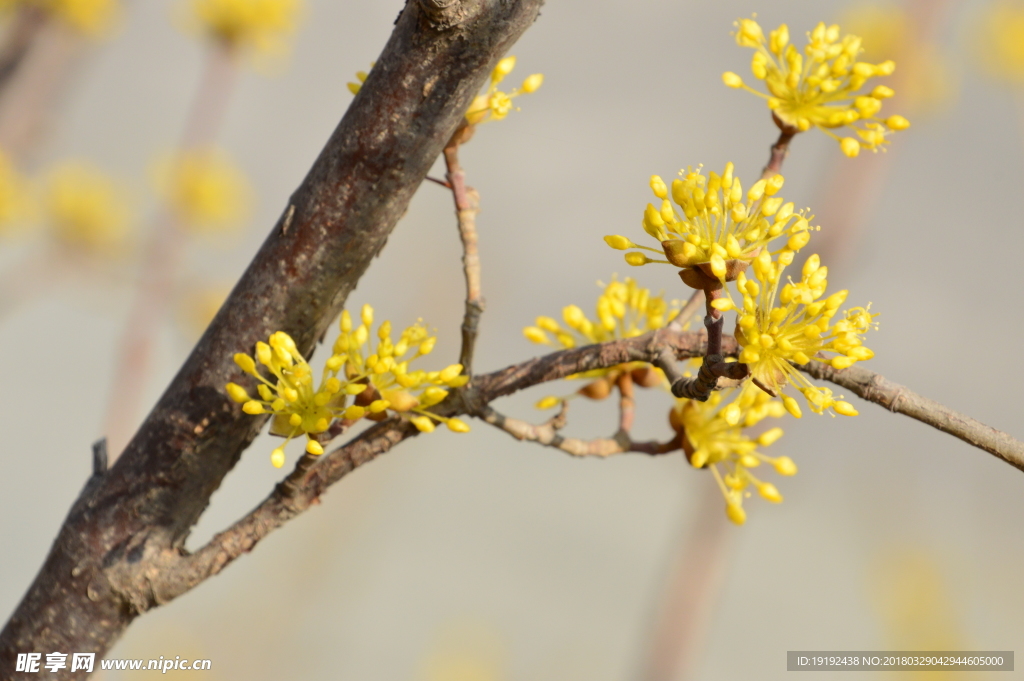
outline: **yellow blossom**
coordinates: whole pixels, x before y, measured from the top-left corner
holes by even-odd
[[[543,84],[543,74],[532,74],[526,78],[519,89],[514,89],[508,93],[498,90],[498,86],[501,82],[514,68],[516,59],[513,55],[499,61],[492,72],[488,89],[474,99],[465,115],[467,122],[472,125],[483,122],[501,120],[514,108],[512,100],[519,95],[536,91]]]
[[[674,179],[670,190],[660,176],[652,176],[650,183],[659,205],[647,204],[641,225],[646,233],[660,242],[660,249],[641,246],[620,235],[605,236],[606,244],[618,250],[637,248],[664,254],[667,260],[651,259],[636,250],[626,254],[627,263],[638,266],[652,262],[667,262],[681,268],[699,267],[704,275],[724,281],[731,280],[772,241],[781,237],[788,237],[784,251],[797,252],[810,238],[809,216],[777,195],[785,179],[780,175],[757,180],[744,195],[740,179],[734,176],[734,165],[727,162],[722,175],[712,172],[707,176],[701,175],[701,168],[680,171],[681,178]]]
[[[295,31],[302,8],[302,0],[191,0],[191,8],[195,19],[206,34],[233,49],[251,49],[258,53],[271,54],[283,52],[286,46],[286,39]]]
[[[212,149],[195,149],[180,153],[178,157],[163,162],[157,172],[157,185],[165,199],[185,226],[195,231],[208,231],[221,230],[237,224],[246,214],[252,193],[244,175],[230,160],[224,152]]]
[[[535,325],[524,328],[524,336],[532,342],[567,348],[633,337],[664,327],[675,312],[661,295],[652,295],[650,290],[640,287],[631,277],[621,281],[614,277],[597,299],[596,318],[592,321],[576,304],[563,308],[563,324],[548,316],[536,317]],[[591,399],[603,399],[609,395],[617,379],[625,373],[630,373],[633,381],[643,387],[661,385],[665,382],[660,370],[642,362],[633,362],[604,369],[599,369],[572,375],[570,379],[596,379],[577,392]],[[535,404],[538,409],[548,409],[560,403],[562,399],[550,395]]]
[[[277,468],[284,464],[284,446],[293,438],[303,434],[307,436],[306,452],[317,455],[323,452],[318,436],[327,431],[336,420],[343,419],[350,424],[362,419],[381,420],[390,412],[408,415],[410,422],[423,432],[434,431],[434,422],[444,422],[453,432],[467,432],[470,428],[460,419],[441,416],[426,410],[442,401],[449,394],[446,389],[464,385],[469,378],[462,374],[462,365],[454,364],[440,371],[409,370],[409,363],[432,351],[435,339],[418,323],[405,329],[396,342],[391,337],[391,323],[387,320],[378,326],[375,352],[367,354],[374,309],[364,304],[361,314],[361,325],[354,327],[348,311],[343,312],[340,322],[340,334],[322,370],[319,384],[314,384],[312,369],[287,333],[277,332],[271,335],[268,343],[257,342],[254,357],[241,352],[235,355],[235,362],[243,372],[257,379],[258,396],[251,396],[245,388],[233,382],[226,385],[226,392],[248,415],[273,414],[271,433],[287,437],[286,443],[272,452],[272,462]],[[258,368],[257,362],[266,368],[275,380],[268,380]]]
[[[827,284],[827,267],[821,266],[817,255],[813,255],[804,263],[802,280],[779,286],[785,266],[772,260],[765,250],[754,262],[752,280],[741,274],[736,283],[743,301],[735,332],[741,350],[738,361],[748,364],[753,382],[769,394],[780,395],[783,388],[790,382],[804,395],[812,411],[822,413],[829,408],[842,415],[857,415],[855,408],[849,403],[833,397],[830,389],[813,385],[793,364],[803,365],[813,360],[827,363],[836,369],[844,369],[859,361],[872,358],[874,353],[863,345],[862,337],[869,329],[877,326],[869,309],[860,307],[847,310],[839,321],[831,322],[849,293],[844,290],[823,298]],[[782,402],[794,416],[799,417],[801,412],[796,400],[785,395]],[[830,357],[818,356],[822,352],[838,353]]]
[[[57,167],[50,175],[45,198],[45,209],[57,239],[71,247],[84,249],[92,252],[115,251],[122,247],[126,239],[131,218],[125,191],[106,175],[91,166],[75,162],[67,162]]]
[[[361,89],[362,85],[366,80],[368,76],[368,73],[364,71],[358,71],[356,74],[356,82],[348,82],[347,87],[352,94],[354,95],[358,94]],[[371,62],[371,68],[375,65]]]
[[[93,36],[99,36],[109,29],[117,18],[121,8],[118,0],[40,0],[40,4],[47,8],[58,18],[82,33]]]
[[[745,431],[769,417],[776,418],[784,416],[786,411],[781,402],[747,384],[742,387],[716,392],[705,402],[693,400],[678,400],[670,415],[670,422],[681,435],[683,448],[691,465],[697,468],[710,468],[725,499],[727,517],[736,524],[744,524],[746,515],[741,504],[752,486],[764,498],[775,503],[782,502],[782,496],[773,483],[763,481],[750,470],[765,464],[774,468],[776,473],[786,476],[797,473],[796,466],[788,456],[770,457],[763,454],[758,448],[770,446],[784,434],[781,428],[774,427],[756,436],[748,435]],[[724,477],[719,468],[720,464],[724,470]]]
[[[856,60],[861,51],[861,38],[854,35],[840,36],[839,26],[820,23],[808,35],[808,42],[803,54],[790,41],[789,30],[785,23],[766,37],[754,19],[742,19],[737,22],[736,40],[738,45],[755,49],[751,67],[754,77],[765,82],[768,95],[748,87],[736,73],[726,72],[722,80],[730,87],[745,89],[766,99],[770,109],[782,123],[803,132],[815,126],[839,141],[848,140],[840,147],[847,156],[855,156],[861,148],[876,150],[886,143],[886,134],[909,127],[909,122],[901,116],[879,117],[883,100],[894,95],[892,89],[879,85],[870,90],[862,90],[872,77],[892,75],[896,65],[890,60],[875,64]],[[856,133],[856,137],[840,138],[833,130],[846,126]]]

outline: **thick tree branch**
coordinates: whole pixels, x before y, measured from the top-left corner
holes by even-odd
[[[292,474],[276,487],[272,494],[255,509],[193,554],[171,557],[152,585],[160,600],[166,602],[186,592],[206,579],[217,574],[239,556],[252,550],[261,539],[313,505],[318,504],[320,495],[331,485],[356,468],[384,453],[400,442],[419,433],[412,425],[400,419],[389,419],[370,428],[344,446],[320,457],[303,456]]]
[[[373,71],[264,244],[199,343],[115,465],[75,502],[38,576],[0,636],[0,678],[13,678],[17,652],[36,650],[104,653],[137,615],[163,600],[151,587],[170,556],[180,554],[185,538],[223,479],[265,421],[245,415],[222,391],[228,380],[250,385],[231,359],[279,329],[292,335],[302,353],[310,353],[387,237],[498,59],[538,15],[540,0],[462,0],[426,16],[419,2],[408,3]]]

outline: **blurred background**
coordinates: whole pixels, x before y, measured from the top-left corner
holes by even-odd
[[[854,419],[805,414],[771,450],[794,458],[801,472],[779,482],[784,504],[750,500],[746,526],[730,525],[711,476],[688,465],[682,455],[583,460],[514,439],[478,421],[467,436],[446,432],[416,438],[341,481],[313,508],[211,581],[137,620],[108,656],[210,658],[209,679],[393,679],[433,681],[590,681],[785,678],[787,650],[1012,650],[1023,638],[1024,476],[963,442],[870,404]],[[1024,4],[947,0],[894,2],[699,0],[552,2],[512,51],[519,63],[510,81],[543,71],[546,83],[504,121],[484,124],[460,155],[469,183],[481,193],[479,227],[486,311],[477,348],[476,370],[491,371],[538,354],[521,329],[573,302],[589,311],[614,272],[673,298],[687,297],[672,267],[629,268],[601,236],[636,233],[653,173],[669,178],[688,165],[720,169],[730,160],[748,187],[778,134],[762,101],[721,84],[723,70],[749,74],[750,51],[734,45],[732,21],[756,13],[765,31],[787,22],[797,44],[821,20],[863,35],[869,60],[896,59],[895,97],[884,109],[913,121],[882,154],[847,159],[833,140],[814,130],[796,137],[784,169],[786,199],[811,208],[822,228],[810,245],[831,267],[831,285],[881,314],[868,368],[1017,437],[1023,436],[1019,342],[1024,329],[1019,268],[1024,226],[1010,200],[1024,182]],[[103,21],[9,10],[6,62],[20,35],[29,45],[0,96],[0,175],[0,350],[6,358],[0,401],[0,429],[5,435],[0,492],[0,611],[6,619],[36,574],[64,516],[91,470],[90,444],[105,434],[118,450],[158,397],[284,207],[353,97],[345,85],[379,55],[402,3],[305,0],[290,32],[259,35],[225,62],[185,2],[124,0]],[[451,195],[427,182],[348,303],[353,311],[366,301],[401,328],[421,317],[438,330],[437,365],[457,360],[464,291]],[[283,474],[268,463],[274,438],[256,440],[218,492],[187,543],[195,548],[260,502]],[[639,439],[669,437],[666,396],[644,390],[634,432]],[[575,402],[567,434],[607,436],[615,404]],[[540,423],[533,402],[576,386],[546,386],[495,404],[506,414]],[[148,362],[126,359],[126,348],[150,348]],[[217,151],[185,157],[174,149],[201,147]]]

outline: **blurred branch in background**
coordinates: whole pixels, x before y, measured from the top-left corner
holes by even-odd
[[[174,206],[165,200],[159,207],[152,223],[138,272],[133,301],[117,348],[113,387],[108,399],[103,431],[107,435],[113,460],[119,456],[143,413],[144,392],[151,373],[152,356],[161,324],[168,320],[177,272],[181,264],[185,246],[185,227]],[[178,149],[179,156],[171,163],[180,163],[183,155],[209,146],[215,139],[222,123],[237,74],[231,44],[215,43],[207,49],[204,70],[186,120]]]
[[[49,237],[29,246],[23,258],[0,271],[0,318],[30,299],[39,297],[73,280],[84,278],[108,284],[119,283],[127,229],[126,192],[115,189],[94,170],[77,164],[73,173],[67,163],[50,172],[41,209],[33,205],[33,179],[22,174],[34,164],[34,154],[51,130],[69,90],[86,65],[92,44],[110,33],[122,9],[117,0],[99,0],[89,3],[40,3],[33,0],[19,0],[8,7],[12,15],[0,49],[0,191],[0,234],[13,241],[25,236],[16,232],[34,228],[40,216],[50,229]],[[88,196],[100,183],[104,187],[95,198]]]
[[[99,0],[89,3],[43,3],[32,0],[19,0],[14,3],[13,15],[0,45],[0,148],[20,164],[30,163],[34,152],[52,125],[59,107],[77,76],[89,61],[83,57],[94,40],[109,35],[122,12],[120,0]]]

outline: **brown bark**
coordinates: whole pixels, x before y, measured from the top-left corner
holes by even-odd
[[[231,358],[279,329],[292,335],[302,352],[309,354],[408,206],[409,200],[461,120],[463,114],[495,63],[537,16],[541,0],[467,0],[444,3],[409,1],[373,71],[228,300],[113,468],[91,480],[69,513],[39,574],[0,636],[0,679],[15,678],[16,653],[37,651],[96,652],[102,656],[136,616],[174,596],[155,587],[167,562],[182,555],[185,538],[223,479],[264,423],[243,413],[222,392],[226,381],[247,382]],[[78,671],[58,678],[83,678]]]

